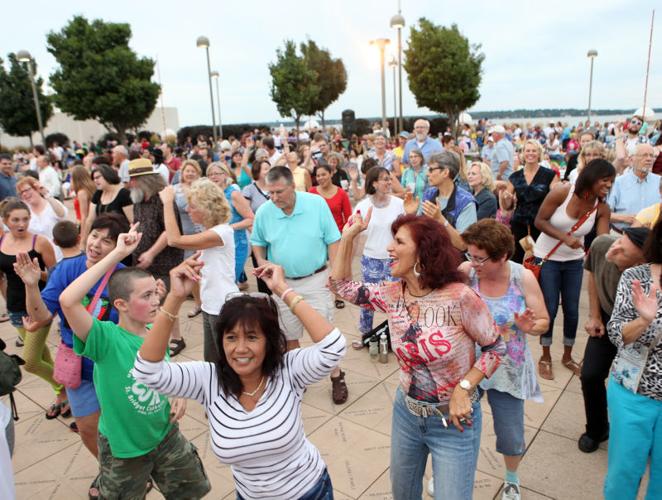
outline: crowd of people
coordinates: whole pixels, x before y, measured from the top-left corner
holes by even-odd
[[[333,498],[332,482],[321,452],[304,435],[300,408],[307,386],[329,377],[333,404],[344,405],[350,394],[341,365],[347,346],[343,333],[334,324],[334,311],[350,304],[361,308],[357,329],[363,338],[350,346],[360,350],[383,334],[400,367],[400,383],[394,398],[390,466],[394,499],[420,499],[424,488],[437,499],[471,499],[481,435],[481,398],[485,397],[493,415],[497,452],[504,456],[504,500],[521,498],[518,468],[525,451],[524,401],[543,399],[538,381],[555,379],[551,345],[559,304],[564,312],[561,366],[581,378],[587,429],[578,439],[578,449],[589,454],[609,438],[609,465],[603,493],[607,499],[635,498],[648,463],[650,468],[647,498],[662,498],[662,426],[662,216],[662,125],[650,126],[636,115],[625,123],[533,126],[476,124],[432,138],[428,121],[417,119],[412,133],[391,134],[376,123],[373,134],[343,138],[337,130],[321,130],[299,138],[282,130],[257,130],[214,143],[202,136],[179,145],[138,143],[93,152],[78,144],[0,156],[0,269],[7,312],[1,319],[16,328],[26,370],[45,380],[55,392],[45,418],[74,417],[70,426],[99,465],[99,473],[90,486],[89,498],[141,498],[154,486],[167,498],[201,498],[212,489],[194,445],[181,434],[177,423],[191,398],[205,409],[212,449],[219,461],[232,466],[237,498],[314,499]],[[175,362],[187,347],[178,316],[186,300],[194,301],[188,317],[202,316],[203,361]],[[573,352],[579,326],[579,304],[584,277],[590,308],[584,328],[589,337],[584,354]],[[54,356],[45,341],[55,320],[61,342]],[[526,339],[538,336],[543,353],[536,362]],[[11,412],[0,403],[0,419],[11,436]],[[387,315],[387,328],[372,325],[375,310]],[[422,484],[428,454],[432,459],[433,479]],[[300,347],[305,331],[314,344]],[[253,278],[258,292],[247,292]]]

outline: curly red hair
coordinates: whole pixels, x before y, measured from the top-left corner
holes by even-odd
[[[439,289],[449,284],[466,281],[464,274],[459,271],[458,267],[461,262],[460,254],[453,246],[448,232],[440,223],[428,216],[404,215],[399,217],[392,223],[391,230],[394,236],[401,227],[406,226],[417,248],[421,286],[425,288]]]

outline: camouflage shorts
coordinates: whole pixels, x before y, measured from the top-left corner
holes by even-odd
[[[99,487],[101,499],[125,499],[129,500],[145,498],[147,481],[151,477],[166,499],[199,499],[209,492],[211,487],[196,449],[178,430],[178,426],[174,425],[158,447],[145,455],[137,457],[121,459],[112,456],[107,438],[99,432],[98,439],[100,468]]]

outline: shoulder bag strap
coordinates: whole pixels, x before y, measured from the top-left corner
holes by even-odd
[[[597,203],[592,209],[587,212],[575,223],[567,234],[572,235],[576,231],[586,222],[593,212],[597,210],[598,205]],[[557,251],[563,243],[560,239],[559,241],[550,251],[543,259],[543,261],[548,260],[551,255]]]
[[[110,278],[115,269],[113,268],[108,271],[104,276],[100,284],[97,289],[93,298],[89,305],[88,304],[87,311],[91,314],[94,310],[98,301]]]

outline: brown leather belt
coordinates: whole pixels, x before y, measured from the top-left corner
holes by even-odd
[[[286,277],[287,280],[299,280],[307,278],[319,273],[327,269],[327,265],[325,263],[323,266],[316,270],[312,273],[308,275],[297,277]]]

